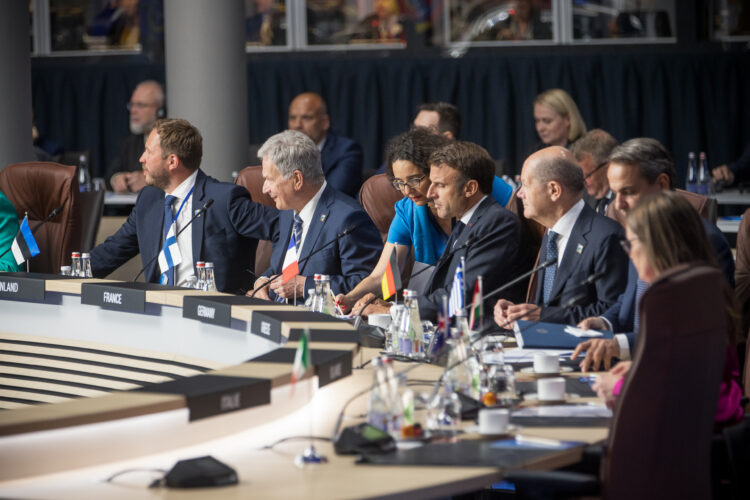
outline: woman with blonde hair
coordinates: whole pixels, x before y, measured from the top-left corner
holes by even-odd
[[[534,118],[536,130],[544,146],[558,146],[567,147],[587,132],[586,126],[575,102],[566,91],[558,88],[552,88],[538,95],[534,102]]]

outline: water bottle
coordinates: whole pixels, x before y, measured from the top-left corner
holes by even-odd
[[[330,315],[335,315],[336,311],[334,297],[330,284],[330,275],[320,275],[320,294],[318,302],[319,302],[319,312]]]
[[[81,256],[80,252],[72,252],[71,263],[71,276],[77,277],[81,277]]]
[[[195,270],[196,280],[195,289],[203,290],[205,286],[205,261],[197,261],[195,267],[196,265],[196,272]]]
[[[215,283],[214,272],[214,262],[205,262],[205,279],[204,290],[211,292],[216,292],[217,290]]]
[[[397,304],[391,306],[390,311],[391,317],[391,321],[385,332],[385,351],[391,353],[400,353],[399,336],[401,318],[405,311],[404,305]]]
[[[80,261],[81,267],[81,277],[86,278],[93,278],[93,275],[91,266],[90,253],[82,253]]]
[[[690,152],[688,156],[688,163],[686,185],[686,190],[690,192],[697,192],[698,174],[696,165],[695,156],[694,152]]]
[[[451,349],[449,353],[445,377],[446,390],[464,394],[464,395],[478,400],[480,396],[480,367],[475,355],[470,353],[467,347],[467,335],[450,341]]]
[[[706,196],[711,194],[712,189],[712,182],[711,175],[708,169],[707,164],[706,156],[705,152],[701,152],[699,158],[698,183],[696,192]]]
[[[305,309],[309,310],[310,311],[314,311],[314,306],[316,302],[316,290],[313,288],[307,290],[307,298],[304,305]]]
[[[314,274],[313,278],[314,280],[314,289],[313,298],[311,302],[311,310],[314,312],[322,312],[322,308],[323,306],[321,301],[322,297],[322,274]]]
[[[389,405],[390,398],[388,385],[386,379],[386,373],[382,358],[377,357],[372,360],[373,372],[373,381],[367,408],[367,422],[371,425],[385,432],[390,432],[391,428],[391,409]]]
[[[404,352],[408,355],[414,357],[420,357],[424,355],[424,333],[422,327],[418,306],[418,293],[414,290],[405,289],[403,293],[404,299],[404,305],[407,311],[407,315],[402,320],[404,323],[404,328],[410,340],[411,348],[411,352]]]
[[[85,154],[81,154],[79,158],[78,175],[79,184],[79,188],[80,192],[84,192],[91,191],[92,189],[90,172],[87,163],[87,159]]]
[[[387,387],[388,403],[390,417],[389,430],[394,438],[400,437],[400,430],[403,424],[404,410],[402,406],[402,402],[400,389],[399,380],[394,371],[392,359],[387,356],[383,358],[383,369]]]

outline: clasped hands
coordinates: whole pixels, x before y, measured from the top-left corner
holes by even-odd
[[[261,277],[256,280],[252,290],[245,294],[250,297],[255,292],[255,297],[267,300],[271,300],[269,292],[269,288],[277,295],[285,299],[293,299],[295,295],[295,286],[296,288],[296,296],[298,300],[304,298],[304,290],[306,279],[304,276],[298,275],[282,284],[282,276],[277,276],[272,280],[266,277]],[[273,281],[268,285],[264,285],[270,281]]]

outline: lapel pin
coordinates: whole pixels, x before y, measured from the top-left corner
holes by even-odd
[[[327,214],[322,214],[320,217],[320,221],[321,223],[325,222],[326,218],[327,218]]]
[[[579,243],[576,250],[578,254],[581,254],[583,250],[583,245]]]

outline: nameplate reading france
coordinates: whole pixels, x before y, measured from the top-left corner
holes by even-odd
[[[81,286],[81,302],[84,304],[95,305],[107,309],[121,310],[122,311],[143,313],[145,310],[145,302],[146,290],[142,289],[127,288],[110,283],[103,284],[95,283],[83,283]]]
[[[200,296],[185,296],[183,299],[183,317],[228,327],[231,326],[231,303],[223,303]]]
[[[45,284],[44,280],[14,276],[9,273],[3,273],[0,277],[0,298],[6,299],[29,300],[43,302],[45,297]]]

